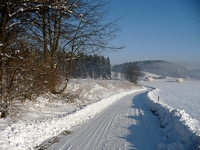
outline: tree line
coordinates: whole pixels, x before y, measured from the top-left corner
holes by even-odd
[[[115,50],[123,48],[111,45],[110,42],[114,37],[119,28],[117,24],[118,18],[110,21],[107,17],[108,16],[110,4],[102,0],[19,0],[0,0],[0,86],[1,90],[0,107],[1,118],[5,118],[6,115],[19,114],[22,103],[28,100],[35,101],[38,96],[47,92],[50,92],[54,94],[59,94],[64,92],[67,86],[71,73],[77,71],[74,67],[82,58],[82,54],[86,54],[99,53],[106,50]],[[99,75],[94,66],[93,74],[90,74],[95,78],[103,77],[104,78],[108,75]],[[73,61],[77,59],[78,60],[74,65]]]
[[[71,77],[74,78],[86,78],[103,79],[111,79],[111,68],[109,56],[108,58],[103,57],[105,56],[91,55],[82,55],[82,56],[75,60],[72,66],[72,70]]]

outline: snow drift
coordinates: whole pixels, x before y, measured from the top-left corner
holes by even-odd
[[[155,94],[158,89],[154,89],[147,93],[148,94],[146,99],[144,99],[145,103],[147,104],[149,108],[152,112],[153,113],[158,116],[160,123],[161,128],[163,128],[164,133],[167,138],[171,139],[172,143],[166,144],[162,144],[158,145],[158,149],[180,149],[199,150],[200,148],[200,122],[197,120],[188,115],[184,110],[176,109],[173,108],[167,105],[160,102],[158,102],[158,97],[155,97],[154,92]]]

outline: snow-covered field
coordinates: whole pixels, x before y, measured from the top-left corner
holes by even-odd
[[[170,138],[174,140],[174,145],[180,145],[180,149],[200,149],[200,95],[199,91],[200,87],[200,81],[196,80],[186,79],[180,83],[174,82],[177,80],[172,78],[165,79],[156,79],[150,82],[146,81],[141,81],[140,83],[147,86],[153,87],[152,91],[149,92],[146,100],[145,101],[154,114],[158,116],[162,128],[165,134]]]
[[[174,81],[176,80],[171,78],[170,79],[160,80],[155,80],[151,82],[146,82],[143,84],[150,86],[157,88],[156,89],[152,94],[151,92],[151,98],[155,100],[158,100],[158,95],[160,103],[164,103],[176,109],[184,110],[192,117],[193,117],[199,121],[200,121],[200,81],[196,80],[185,80],[181,83],[178,83]]]
[[[35,149],[46,139],[51,138],[51,143],[58,142],[56,138],[58,134],[66,135],[70,133],[71,129],[83,123],[92,118],[113,103],[125,96],[139,90],[144,90],[144,88],[135,86],[127,82],[117,81],[87,80],[71,80],[68,90],[72,99],[66,99],[64,95],[59,97],[52,95],[47,95],[49,96],[39,98],[37,103],[33,105],[34,104],[26,103],[29,107],[29,112],[25,115],[24,115],[22,120],[16,123],[12,123],[9,119],[5,120],[0,120],[0,150],[12,150]],[[150,91],[141,95],[143,101],[146,105],[148,110],[150,109],[159,119],[158,123],[159,123],[163,133],[163,138],[169,138],[171,142],[169,143],[160,143],[156,148],[160,150],[192,149],[200,150],[200,134],[199,109],[200,107],[198,89],[200,89],[199,81],[194,81],[188,80],[181,83],[175,83],[173,78],[167,78],[169,79],[155,80],[151,82],[143,81],[139,83],[151,87],[146,89]],[[140,144],[145,144],[142,140]],[[159,103],[158,100],[158,95],[159,97]]]

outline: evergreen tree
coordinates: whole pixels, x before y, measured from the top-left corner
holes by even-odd
[[[104,79],[110,79],[111,75],[111,69],[110,71],[111,65],[110,67],[110,62],[109,58],[106,58],[102,56],[94,55],[86,55],[82,54],[81,57],[80,57],[75,60],[74,61],[72,65],[72,70],[71,77],[74,78],[87,78]]]

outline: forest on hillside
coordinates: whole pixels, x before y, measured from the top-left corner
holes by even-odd
[[[176,64],[169,62],[161,60],[146,60],[148,61],[143,61],[129,62],[118,65],[116,65],[112,67],[112,71],[119,72],[124,72],[124,68],[126,68],[126,66],[131,64],[133,65],[137,65],[141,70],[142,71],[153,73],[165,76],[180,77],[185,77],[187,69],[186,68]]]

